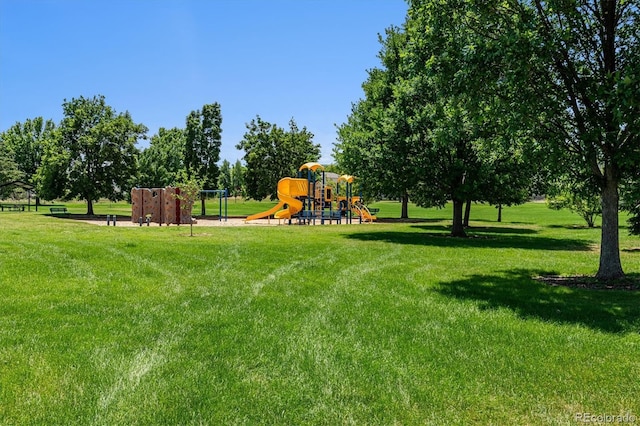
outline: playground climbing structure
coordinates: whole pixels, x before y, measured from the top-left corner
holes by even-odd
[[[347,223],[352,223],[352,218],[357,217],[362,222],[371,222],[376,220],[376,216],[362,203],[361,197],[352,195],[352,184],[355,178],[348,175],[340,176],[337,183],[337,192],[331,185],[327,184],[324,169],[319,163],[310,162],[302,165],[298,171],[298,177],[294,178],[288,177],[283,178],[278,182],[277,189],[278,204],[266,211],[248,216],[244,221],[249,221],[264,218],[270,219],[272,217],[279,220],[286,219],[291,223],[292,219],[297,219],[299,223],[314,223],[318,219],[323,225],[326,220],[340,222],[345,216]],[[340,183],[344,181],[346,185],[345,196],[339,196]]]
[[[191,208],[180,203],[185,203],[175,196],[180,194],[180,189],[173,187],[167,187],[165,188],[133,188],[131,191],[131,197],[132,213],[131,218],[132,222],[146,221],[148,217],[150,222],[169,225],[170,224],[188,224],[193,222]]]

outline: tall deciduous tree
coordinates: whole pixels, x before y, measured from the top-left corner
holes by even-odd
[[[487,65],[487,58],[477,55],[477,46],[485,42],[487,36],[482,31],[486,23],[478,20],[473,1],[459,0],[443,2],[432,0],[413,0],[411,4],[406,25],[409,42],[404,57],[410,76],[401,93],[407,106],[407,112],[422,158],[420,163],[427,165],[412,196],[417,203],[424,205],[440,205],[447,199],[453,201],[453,220],[452,235],[464,236],[463,203],[473,201],[489,202],[498,206],[523,202],[537,173],[533,167],[527,167],[534,159],[539,149],[527,148],[526,143],[532,139],[527,131],[495,125],[511,112],[494,90],[497,81]]]
[[[245,169],[242,164],[240,160],[237,160],[233,167],[231,171],[231,184],[230,191],[234,198],[240,195],[243,195],[245,183]]]
[[[220,167],[220,171],[218,179],[217,188],[222,189],[230,189],[232,185],[231,166],[230,162],[225,159]]]
[[[23,173],[19,170],[17,165],[13,159],[13,155],[6,145],[3,139],[0,137],[0,184],[11,182],[23,178]],[[0,188],[0,197],[3,197],[11,188],[6,187],[4,188]]]
[[[419,161],[426,166],[423,174],[412,192],[412,197],[418,206],[442,206],[447,200],[451,200],[453,204],[453,215],[451,235],[461,237],[466,236],[463,221],[463,208],[466,200],[481,198],[475,195],[481,169],[474,147],[475,135],[474,130],[464,106],[455,99],[446,99],[444,96],[428,107],[432,115],[430,119],[421,123],[416,129],[416,134],[421,135],[421,141],[422,149]]]
[[[60,133],[61,129],[57,128],[55,137],[45,140],[43,144],[43,152],[41,164],[34,179],[39,197],[48,200],[65,197],[68,192],[67,187],[68,187],[69,175],[68,171],[70,162],[70,151],[62,148]]]
[[[403,83],[403,59],[407,38],[405,33],[400,28],[392,27],[386,30],[386,38],[380,37],[381,49],[379,55],[383,68],[370,69],[367,81],[362,85],[365,97],[352,106],[352,110],[347,122],[338,127],[338,141],[334,149],[334,155],[340,168],[350,174],[356,175],[362,191],[365,196],[375,197],[381,195],[400,199],[402,203],[401,218],[408,218],[408,206],[409,192],[416,181],[414,147],[412,143],[410,126],[396,102],[395,86]]]
[[[474,145],[481,164],[481,169],[478,182],[480,198],[471,201],[483,201],[495,206],[498,210],[498,222],[502,222],[502,207],[510,206],[524,203],[536,195],[545,194],[547,187],[547,182],[555,172],[553,165],[545,164],[546,154],[539,143],[530,135],[528,130],[516,130],[512,132],[506,132],[500,129],[500,117],[494,116],[495,112],[489,112],[481,118],[481,133],[487,136],[479,139]],[[465,214],[465,226],[468,226],[468,214]]]
[[[23,123],[16,123],[6,131],[0,134],[0,138],[4,141],[5,147],[13,153],[13,158],[20,171],[22,171],[26,180],[31,182],[37,171],[40,166],[43,153],[43,145],[45,140],[52,137],[55,129],[55,125],[52,120],[45,120],[41,117],[37,117],[33,119],[28,119]]]
[[[157,134],[151,137],[149,147],[142,151],[139,156],[139,177],[135,183],[141,187],[163,187],[174,184],[181,174],[185,169],[185,132],[183,129],[175,128],[170,129],[160,128]]]
[[[295,176],[299,166],[310,161],[317,161],[320,156],[320,144],[313,144],[313,134],[304,127],[300,131],[294,119],[290,119],[288,132],[274,124],[266,122],[258,116],[246,125],[247,130],[241,142],[237,144],[236,148],[245,152],[244,159],[247,168],[245,176],[245,184],[248,197],[259,200],[269,196],[275,200],[277,183],[282,177]]]
[[[623,187],[623,209],[629,212],[630,216],[628,220],[630,234],[635,235],[640,235],[640,168],[638,168],[635,174],[624,182]]]
[[[431,22],[431,26],[417,25],[417,37],[408,45],[419,54],[411,63],[428,70],[439,69],[438,76],[449,76],[451,92],[461,94],[477,102],[479,93],[500,99],[498,109],[490,112],[494,118],[500,113],[507,117],[503,129],[506,134],[514,134],[515,129],[532,128],[532,134],[548,154],[550,162],[562,163],[565,168],[588,169],[598,184],[602,201],[602,227],[600,261],[597,278],[614,279],[624,276],[620,260],[618,219],[620,183],[640,164],[640,44],[639,40],[640,8],[637,1],[609,0],[509,0],[502,2],[411,0],[410,23]],[[447,39],[464,41],[452,50]],[[434,39],[446,42],[441,46],[431,43]],[[457,62],[459,66],[446,68],[446,64]],[[450,60],[462,57],[462,62]]]
[[[189,177],[195,177],[201,181],[206,189],[216,186],[219,170],[217,164],[219,160],[221,143],[222,123],[221,106],[217,103],[203,105],[202,110],[192,111],[188,116],[186,122],[185,167]]]
[[[38,183],[39,191],[46,198],[66,197],[65,198],[79,197],[87,201],[87,214],[93,215],[93,203],[103,197],[114,201],[123,199],[128,191],[127,186],[137,169],[136,158],[137,150],[135,146],[139,138],[143,137],[148,129],[144,125],[134,123],[129,113],[117,113],[106,104],[104,96],[89,98],[79,97],[63,103],[64,117],[60,125],[58,137],[46,146],[42,165],[39,170]]]
[[[547,204],[550,208],[558,210],[565,208],[578,215],[584,219],[588,227],[592,228],[595,227],[595,219],[602,214],[602,205],[597,186],[592,177],[587,173],[582,181],[571,181],[565,175],[550,185],[547,194]]]
[[[497,128],[484,116],[492,107],[493,97],[485,98],[486,79],[475,72],[473,46],[478,35],[464,23],[469,10],[464,1],[442,2],[425,0],[413,2],[403,29],[392,28],[387,31],[380,54],[383,68],[371,70],[364,86],[365,98],[354,105],[348,121],[338,129],[339,142],[336,146],[336,157],[339,163],[353,173],[364,177],[381,193],[402,197],[405,205],[408,193],[416,204],[424,206],[442,206],[449,200],[454,201],[452,235],[465,236],[463,213],[464,201],[486,201],[499,204],[512,204],[524,201],[533,173],[523,158],[527,152],[517,140],[522,138],[521,134],[509,133],[509,142],[515,146],[493,149],[504,144]]]
[[[640,5],[637,0],[549,0],[510,0],[502,3],[491,3],[483,18],[505,29],[500,35],[495,34],[494,48],[483,50],[484,57],[492,58],[494,68],[508,66],[511,71],[502,76],[505,97],[510,99],[512,108],[519,109],[526,122],[535,122],[547,132],[547,137],[540,139],[554,161],[561,157],[566,160],[565,167],[587,170],[599,187],[602,205],[602,221],[600,259],[597,277],[601,279],[614,279],[624,276],[619,253],[619,184],[640,166]],[[505,62],[497,64],[498,57]]]

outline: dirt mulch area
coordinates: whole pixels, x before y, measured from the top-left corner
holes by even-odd
[[[572,288],[595,290],[612,290],[635,291],[640,291],[640,276],[628,276],[624,278],[615,280],[599,280],[592,276],[539,276],[533,279],[551,286],[562,286]]]

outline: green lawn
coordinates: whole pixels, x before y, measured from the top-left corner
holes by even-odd
[[[194,227],[195,237],[191,238],[187,227],[101,227],[33,212],[2,212],[0,220],[0,424],[124,424],[329,424],[576,424],[576,414],[632,415],[640,423],[640,292],[582,290],[548,286],[533,279],[540,274],[594,274],[597,269],[599,230],[583,228],[580,217],[532,203],[504,210],[502,223],[496,223],[496,208],[477,205],[472,209],[471,238],[462,240],[447,237],[451,209],[411,209],[415,222],[328,226],[230,227]],[[621,230],[621,253],[624,270],[636,278],[640,273],[640,239]],[[97,214],[131,214],[126,204],[97,203]],[[398,203],[377,203],[381,216],[398,216]],[[243,203],[244,212],[262,211],[271,203]],[[72,213],[84,213],[82,203],[68,205]]]

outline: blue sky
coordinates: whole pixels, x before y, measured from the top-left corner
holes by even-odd
[[[304,126],[315,135],[314,142],[322,144],[322,162],[329,162],[336,137],[335,125],[345,122],[353,103],[362,97],[361,85],[367,77],[367,70],[379,66],[379,35],[390,25],[402,25],[408,7],[404,0],[0,0],[0,132],[19,122],[39,116],[58,122],[62,119],[62,101],[82,96],[105,95],[107,103],[118,112],[129,111],[135,122],[146,124],[150,137],[161,127],[184,127],[187,114],[207,103],[220,102],[223,117],[221,158],[234,162],[244,154],[234,148],[245,132],[245,123],[259,115],[265,120],[286,128],[292,116],[300,128]]]

